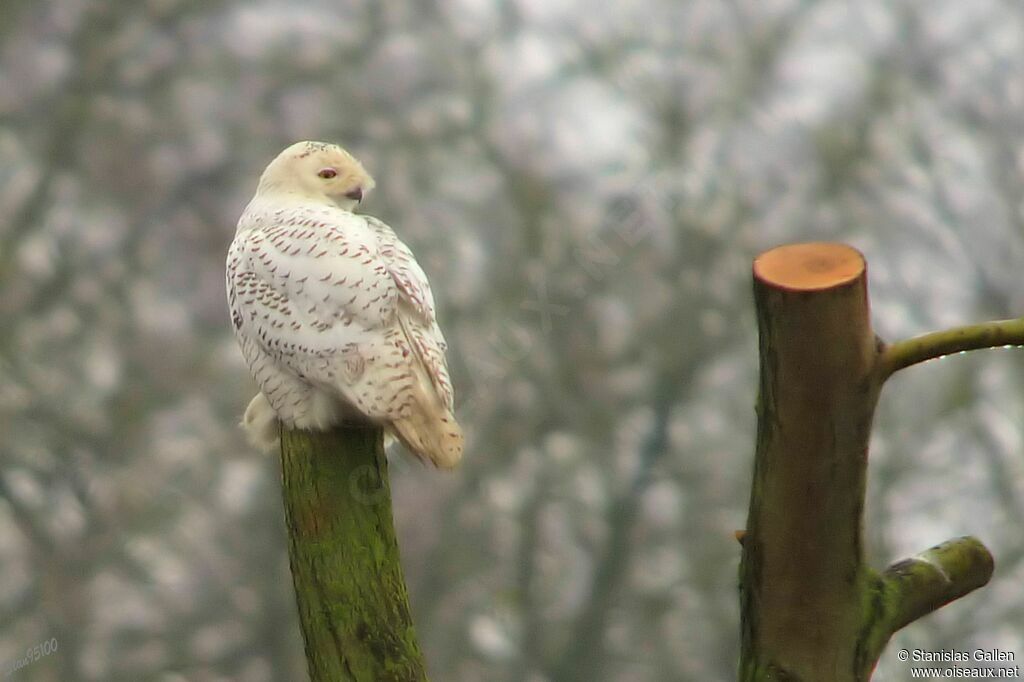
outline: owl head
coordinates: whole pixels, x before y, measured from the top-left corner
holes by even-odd
[[[266,168],[260,179],[257,194],[285,193],[331,202],[343,209],[351,211],[376,184],[358,160],[340,146],[322,142],[304,141],[293,144],[280,153]]]

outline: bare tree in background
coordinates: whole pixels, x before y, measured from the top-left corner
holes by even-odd
[[[301,680],[303,661],[287,571],[277,463],[248,451],[234,426],[252,388],[230,337],[223,298],[223,255],[254,175],[277,149],[296,139],[334,139],[351,147],[380,181],[367,210],[400,225],[438,290],[439,315],[450,339],[459,412],[472,437],[464,469],[451,481],[393,462],[395,510],[417,628],[433,678],[472,681],[730,679],[738,663],[737,548],[731,532],[744,524],[753,442],[756,347],[748,268],[754,253],[782,241],[821,239],[850,241],[869,257],[876,328],[887,338],[1022,312],[1024,294],[1020,91],[1024,67],[1024,13],[1014,2],[910,2],[644,0],[596,12],[581,2],[287,3],[78,1],[57,3],[5,2],[0,11],[0,426],[0,666],[52,636],[60,651],[16,673],[25,680]],[[992,586],[895,638],[889,649],[998,647],[1024,654],[1024,602],[1012,595],[1024,571],[1017,521],[1023,512],[1021,359],[993,352],[894,380],[878,409],[869,500],[871,554],[883,561],[979,528],[969,519],[988,518],[982,538],[998,560]],[[877,678],[906,675],[906,665],[883,655]]]

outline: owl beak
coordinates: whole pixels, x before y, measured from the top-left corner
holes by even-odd
[[[353,200],[360,203],[363,197],[363,192],[361,187],[356,187],[356,188],[346,193],[344,196],[349,199]]]

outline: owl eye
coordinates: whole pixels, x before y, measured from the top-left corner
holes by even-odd
[[[337,176],[337,171],[333,168],[328,167],[321,169],[318,173],[318,177],[325,179],[329,179],[333,178]]]

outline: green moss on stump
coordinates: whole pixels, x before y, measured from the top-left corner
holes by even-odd
[[[283,429],[281,436],[283,491],[289,540],[289,555],[311,682],[365,681],[398,682],[427,680],[424,664],[412,622],[393,524],[389,482],[381,429],[371,426],[346,426],[325,433]]]

